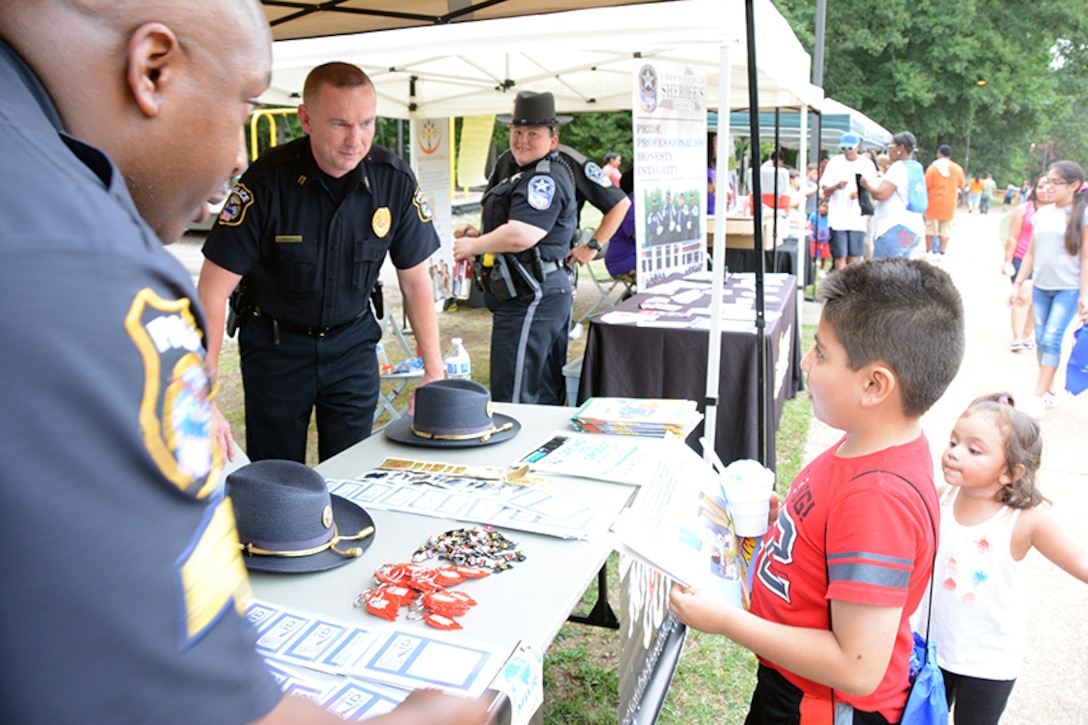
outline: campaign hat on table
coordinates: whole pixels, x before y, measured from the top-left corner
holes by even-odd
[[[498,122],[518,126],[556,126],[568,123],[572,120],[573,116],[557,116],[555,112],[555,102],[553,94],[549,92],[520,91],[515,98],[513,115],[501,115],[497,117]]]
[[[841,135],[838,145],[838,148],[843,149],[851,149],[857,147],[861,142],[860,136],[852,132],[847,132]]]
[[[243,560],[248,570],[293,573],[318,572],[338,567],[360,557],[373,540],[374,521],[366,511],[349,500],[330,494],[323,476],[310,467],[295,461],[271,459],[252,462],[226,476],[227,494],[232,500]]]
[[[416,388],[414,395],[414,414],[394,420],[385,427],[386,436],[391,440],[416,446],[453,448],[479,446],[502,442],[514,437],[520,430],[520,423],[512,417],[493,412],[490,391],[480,383],[465,379],[447,379],[433,382]]]

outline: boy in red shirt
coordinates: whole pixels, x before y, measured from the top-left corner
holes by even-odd
[[[792,723],[898,723],[907,698],[912,634],[908,619],[922,598],[931,572],[939,517],[930,450],[919,419],[943,393],[958,370],[965,349],[962,299],[946,272],[923,261],[897,258],[850,265],[825,279],[821,292],[824,303],[814,347],[803,359],[815,416],[846,434],[799,473],[764,540],[752,579],[751,612],[731,606],[706,591],[673,586],[669,605],[684,624],[705,632],[722,634],[756,653],[761,662],[746,724]]]

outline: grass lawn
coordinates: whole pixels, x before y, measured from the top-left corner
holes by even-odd
[[[549,724],[567,725],[616,723],[618,706],[617,673],[618,632],[568,622],[545,655],[544,721]],[[755,680],[755,657],[748,652],[719,637],[689,631],[685,649],[659,721],[664,724],[732,723],[742,721]],[[488,354],[491,320],[487,309],[464,307],[439,314],[444,352],[453,337],[461,337],[471,357],[473,379],[488,385]],[[801,466],[812,407],[803,394],[787,401],[776,439],[777,454],[778,492],[783,495]],[[228,339],[220,358],[219,400],[237,440],[244,442],[243,401],[236,343]],[[619,597],[618,553],[609,559],[610,603],[618,607]],[[400,346],[389,332],[383,339],[392,363],[400,361]],[[587,614],[596,599],[596,581],[588,589],[578,610]],[[568,359],[573,360],[583,354],[586,336],[570,343]],[[802,352],[811,346],[815,327],[802,327]],[[312,430],[307,463],[317,465],[316,438]],[[580,296],[575,298],[576,316],[593,302]],[[397,399],[403,402],[413,386],[409,384]]]

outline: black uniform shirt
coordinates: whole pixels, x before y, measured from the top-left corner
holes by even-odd
[[[600,166],[571,147],[561,144],[557,148],[560,161],[571,170],[576,190],[576,208],[579,219],[583,205],[587,201],[604,214],[611,210],[617,203],[626,198],[626,194],[609,180]],[[508,149],[499,158],[488,182],[489,189],[518,170],[518,166],[511,153]]]
[[[333,327],[344,324],[365,310],[387,251],[398,270],[413,267],[428,258],[439,246],[429,207],[408,165],[383,148],[374,146],[357,168],[348,173],[352,180],[341,203],[328,189],[312,154],[309,136],[266,151],[236,184],[204,246],[204,255],[219,266],[248,278],[255,303],[268,316],[306,327]]]
[[[499,183],[485,195],[483,205],[483,232],[489,232],[507,221],[515,220],[547,230],[547,234],[536,244],[542,259],[548,261],[565,259],[569,252],[571,241],[577,228],[573,186],[569,172],[550,154],[551,158],[542,159],[519,169],[515,174]],[[527,262],[529,257],[523,252],[522,261]]]

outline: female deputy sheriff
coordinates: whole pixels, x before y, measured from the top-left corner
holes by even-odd
[[[566,361],[572,304],[570,283],[563,266],[578,226],[572,172],[561,162],[556,152],[559,143],[558,126],[571,121],[570,116],[556,116],[553,94],[522,91],[516,97],[513,115],[497,118],[510,128],[510,150],[519,168],[485,194],[482,204],[482,231],[466,223],[454,230],[454,260],[473,259],[473,278],[483,287],[486,305],[493,315],[490,358],[491,395],[494,401],[565,405],[565,385],[562,368]]]

